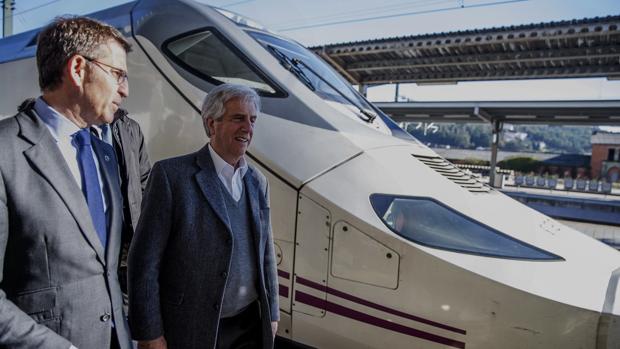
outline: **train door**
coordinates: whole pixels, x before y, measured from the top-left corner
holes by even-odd
[[[296,329],[303,327],[305,331],[326,315],[325,303],[328,278],[329,252],[331,221],[331,215],[329,211],[303,194],[299,194],[298,199],[297,221],[295,243],[295,258],[292,303],[293,339],[296,339]]]
[[[250,162],[260,170],[267,178],[269,185],[270,206],[272,233],[277,264],[277,269],[279,289],[279,297],[280,319],[278,327],[278,336],[291,339],[292,331],[292,318],[291,313],[293,290],[293,272],[295,245],[294,241],[295,235],[295,229],[297,197],[297,191],[290,185],[273,174],[259,163],[250,159]]]

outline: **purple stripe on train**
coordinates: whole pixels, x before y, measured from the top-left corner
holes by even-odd
[[[460,349],[465,349],[465,343],[409,327],[395,323],[366,314],[316,297],[300,291],[295,291],[295,301],[326,310],[330,312],[365,323],[400,333]]]
[[[289,296],[289,289],[288,287],[283,285],[279,285],[279,295],[283,297],[288,298]]]
[[[288,280],[289,278],[290,280],[290,273],[287,272],[279,269],[276,271],[278,272],[278,276]]]
[[[336,296],[362,305],[382,311],[408,319],[446,330],[458,333],[465,335],[467,331],[447,325],[423,318],[397,310],[375,303],[366,300],[320,284],[304,278],[297,276],[296,280],[299,284],[307,286]]]

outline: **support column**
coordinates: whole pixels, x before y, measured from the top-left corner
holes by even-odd
[[[13,13],[15,2],[15,0],[3,0],[2,2],[3,12],[2,10],[3,22],[3,38],[9,36],[13,34]]]
[[[358,91],[365,97],[367,97],[367,87],[369,87],[365,84],[359,84],[358,87]]]
[[[497,161],[497,157],[499,142],[503,124],[502,122],[495,118],[489,113],[485,110],[476,105],[473,110],[473,114],[482,120],[491,124],[492,128],[491,151],[490,169],[489,178],[489,184],[491,187],[495,187],[496,169]]]
[[[492,135],[491,154],[490,167],[489,182],[490,186],[495,187],[496,170],[497,160],[498,147],[501,133],[503,125],[499,120],[493,120],[492,125]]]
[[[399,83],[396,83],[395,88],[394,102],[398,102],[399,92]]]

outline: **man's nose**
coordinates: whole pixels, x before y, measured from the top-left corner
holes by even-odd
[[[124,98],[128,97],[129,91],[129,84],[127,79],[120,84],[118,86],[118,93]]]

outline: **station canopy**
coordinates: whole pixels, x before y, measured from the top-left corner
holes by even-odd
[[[410,83],[425,84],[450,84],[462,81],[478,81],[571,78],[595,78],[620,79],[620,16],[610,16],[602,18],[594,18],[475,30],[381,39],[319,46],[311,49],[344,76],[352,84],[357,85],[363,93],[371,85]],[[490,185],[496,186],[496,167],[501,129],[504,123],[520,124],[525,123],[598,125],[620,125],[620,101],[553,101],[449,102],[408,102],[374,103],[396,121],[459,122],[489,122],[492,126]]]
[[[366,86],[391,83],[414,83],[425,84],[467,81],[603,77],[610,79],[620,79],[620,15],[606,17],[554,22],[495,28],[380,39],[318,46],[310,48],[336,69],[352,84]]]
[[[596,100],[592,101],[510,101],[424,102],[379,102],[373,103],[397,122],[429,122],[472,123],[485,122],[492,123],[496,122],[514,124],[552,124],[575,125],[620,125],[620,101],[612,100]]]

